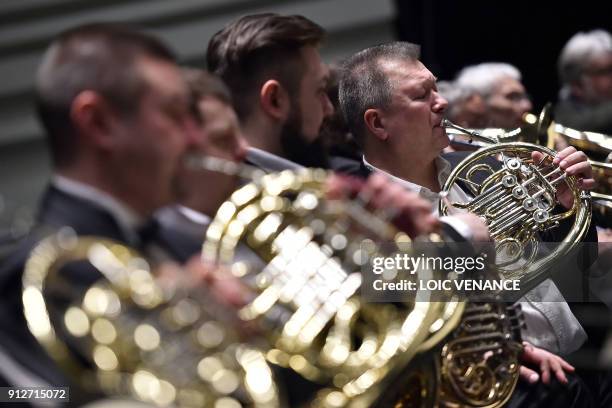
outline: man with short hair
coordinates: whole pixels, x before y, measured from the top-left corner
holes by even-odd
[[[288,16],[267,13],[246,16],[234,21],[213,36],[208,45],[207,56],[208,70],[222,78],[231,90],[236,110],[241,122],[245,136],[250,146],[247,155],[247,161],[267,171],[276,171],[303,166],[310,167],[327,167],[323,145],[318,135],[324,118],[334,112],[326,91],[328,71],[319,54],[318,48],[324,36],[323,28],[304,17],[295,15]]]
[[[207,228],[221,205],[239,186],[240,180],[237,175],[231,175],[198,167],[196,163],[206,156],[210,156],[237,163],[242,162],[245,157],[247,145],[236,114],[232,106],[232,98],[229,90],[219,78],[203,70],[187,68],[182,71],[190,92],[190,105],[197,123],[194,141],[188,152],[194,164],[181,166],[179,181],[181,195],[177,204],[164,208],[156,213],[156,218],[160,221],[163,235],[172,235],[171,244],[184,261],[201,250]]]
[[[348,125],[364,151],[362,174],[373,172],[387,174],[401,185],[435,203],[440,199],[439,193],[451,170],[451,164],[439,154],[450,142],[441,123],[448,102],[437,92],[436,78],[419,60],[419,46],[407,43],[396,42],[368,48],[350,57],[345,63],[343,76],[340,82],[340,105]],[[563,352],[574,351],[584,340],[584,333],[570,311],[566,310],[573,319],[574,326],[556,328],[565,334],[558,335],[544,316],[532,321],[531,328],[540,333],[543,344],[556,345]],[[556,161],[568,174],[583,176],[582,187],[592,188],[591,170],[584,155],[572,149],[558,153]],[[539,355],[534,359],[542,362],[542,379],[547,384],[551,369],[560,382],[566,380],[562,369],[569,369],[560,358],[548,353]],[[467,202],[468,194],[456,184],[449,193],[450,201]],[[523,366],[521,372],[524,378],[531,382],[538,382],[539,374]],[[560,199],[568,202],[567,192],[560,192]],[[561,310],[561,303],[553,307]],[[538,354],[543,351],[536,348]]]
[[[612,35],[607,31],[599,29],[575,34],[565,45],[560,55],[558,63],[559,76],[562,86],[559,95],[559,102],[556,108],[556,120],[564,125],[580,130],[612,134]]]
[[[155,38],[120,25],[99,23],[80,26],[61,33],[52,43],[44,55],[38,71],[36,83],[37,109],[46,131],[53,162],[53,177],[40,203],[36,227],[30,237],[0,267],[0,344],[23,370],[22,376],[6,379],[13,385],[29,385],[46,382],[57,385],[66,384],[33,338],[25,324],[21,297],[23,268],[31,249],[40,239],[66,226],[78,235],[90,235],[114,240],[145,251],[152,245],[163,251],[163,243],[155,242],[150,217],[154,211],[175,201],[177,197],[177,171],[190,141],[194,126],[189,106],[188,91],[171,51]],[[102,276],[92,267],[87,267],[70,276],[71,283],[80,288],[88,286]]]

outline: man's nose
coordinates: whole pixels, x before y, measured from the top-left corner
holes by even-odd
[[[202,145],[207,143],[206,136],[204,132],[202,132],[194,118],[189,117],[185,119],[183,130],[184,128],[185,141],[186,147],[192,147],[196,145]]]
[[[448,105],[448,101],[438,93],[436,91],[435,93],[435,97],[433,107],[434,112],[441,113],[445,111],[447,109]]]
[[[335,110],[334,106],[331,101],[328,95],[326,94],[325,93],[323,102],[324,104],[324,117],[328,117],[334,114]]]
[[[246,159],[248,144],[245,138],[240,134],[239,134],[236,141],[236,147],[234,153],[234,160],[237,162],[241,162],[245,160]]]
[[[522,100],[522,104],[521,106],[523,110],[524,113],[527,113],[532,111],[533,106],[531,102],[528,98],[526,98]]]

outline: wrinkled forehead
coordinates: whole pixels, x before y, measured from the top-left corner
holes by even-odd
[[[522,83],[516,79],[508,76],[502,76],[496,83],[493,89],[493,93],[500,93],[505,94],[513,92],[524,92],[525,89]]]
[[[612,51],[608,51],[610,52],[605,52],[594,56],[589,59],[588,67],[592,69],[596,69],[607,68],[612,66]]]
[[[386,75],[392,87],[397,88],[402,88],[407,86],[411,86],[429,84],[434,84],[436,80],[435,76],[418,60],[400,59],[387,59],[379,61],[379,67]]]

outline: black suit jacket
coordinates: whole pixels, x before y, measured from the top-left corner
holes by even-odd
[[[68,194],[50,185],[40,203],[36,226],[33,230],[0,265],[0,343],[19,364],[53,385],[64,385],[69,383],[28,330],[23,313],[23,307],[21,299],[22,287],[22,275],[25,263],[31,251],[40,240],[65,226],[71,227],[79,235],[90,235],[110,239],[129,245],[127,237],[111,214],[90,202]],[[187,258],[187,254],[182,250],[181,243],[183,238],[180,232],[165,228],[154,232],[152,239],[168,253],[173,259],[181,261]],[[72,268],[65,268],[71,283],[77,287],[88,287],[102,276],[88,263],[83,262]]]
[[[28,330],[23,313],[23,307],[21,299],[23,269],[31,251],[40,240],[62,226],[72,227],[80,235],[94,235],[127,243],[117,223],[111,215],[88,202],[69,195],[53,187],[49,187],[44,195],[39,208],[36,228],[18,245],[16,250],[5,259],[0,267],[0,344],[24,367],[50,383],[56,385],[66,385],[67,381]]]

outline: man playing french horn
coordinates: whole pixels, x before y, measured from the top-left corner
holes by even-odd
[[[369,48],[354,55],[345,62],[343,76],[340,82],[340,105],[346,120],[356,140],[360,142],[364,153],[363,162],[356,174],[385,173],[406,188],[437,204],[440,199],[439,193],[453,166],[449,161],[457,162],[458,156],[442,157],[441,152],[449,143],[443,124],[443,114],[448,102],[437,93],[435,76],[418,60],[419,46],[407,43],[390,43]],[[554,303],[555,320],[568,319],[564,327],[570,331],[559,335],[550,325],[542,312],[527,304],[523,308],[529,330],[535,330],[528,337],[558,353],[568,353],[577,349],[585,339],[584,331],[565,303]],[[521,376],[532,385],[541,379],[544,384],[554,383],[555,379],[563,383],[568,383],[567,372],[573,372],[573,368],[561,358],[549,352],[530,345],[525,350],[524,356],[526,365],[538,367],[539,373],[526,366],[521,367]],[[577,176],[580,188],[588,190],[594,187],[591,168],[584,153],[568,148],[558,153],[553,161],[568,175]],[[448,193],[448,201],[469,202],[468,194],[455,184]],[[574,197],[571,191],[565,187],[558,190],[557,198],[564,207],[571,208]],[[511,401],[509,406],[520,405],[522,398],[518,397]],[[519,385],[520,394],[531,391]],[[534,153],[534,162],[542,158],[539,153]]]

